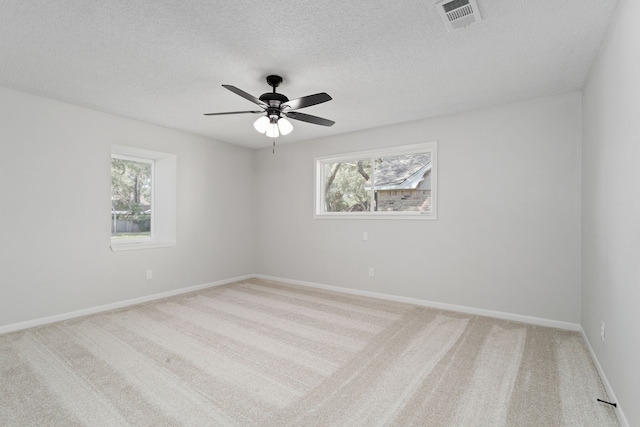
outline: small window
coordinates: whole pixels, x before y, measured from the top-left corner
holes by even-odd
[[[434,142],[335,156],[316,158],[316,193],[315,214],[316,218],[419,218],[436,219],[436,143]]]
[[[111,166],[112,191],[111,200],[111,213],[112,219],[111,234],[112,240],[151,240],[153,236],[153,160],[112,154]]]
[[[115,251],[175,246],[176,238],[176,155],[122,146],[112,146],[111,155],[111,249]]]

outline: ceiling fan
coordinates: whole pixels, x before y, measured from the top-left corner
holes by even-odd
[[[273,88],[272,92],[265,93],[257,98],[231,85],[222,85],[223,87],[248,100],[258,105],[262,110],[239,111],[215,113],[205,113],[205,116],[239,114],[254,114],[267,113],[254,122],[254,126],[257,131],[271,138],[289,134],[294,128],[286,118],[292,119],[323,126],[332,126],[335,122],[327,119],[294,111],[295,110],[326,102],[332,99],[328,94],[323,92],[290,100],[285,96],[276,92],[276,89],[284,79],[276,75],[268,75],[265,80]]]

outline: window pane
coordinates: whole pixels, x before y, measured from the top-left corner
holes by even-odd
[[[375,211],[381,211],[409,212],[407,211],[431,212],[431,153],[416,153],[403,155],[378,158],[375,162]]]
[[[118,158],[112,158],[111,168],[112,184],[111,213],[111,230],[112,238],[124,239],[131,238],[147,238],[151,236],[152,198],[152,161],[136,161]]]
[[[325,212],[361,212],[370,210],[370,202],[371,196],[370,189],[366,189],[365,186],[371,175],[371,164],[370,160],[357,160],[324,164],[323,176],[324,178]]]

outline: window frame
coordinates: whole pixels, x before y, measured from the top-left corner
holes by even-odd
[[[318,157],[314,157],[314,172],[315,176],[314,187],[314,219],[404,219],[437,220],[437,141],[413,144],[361,151],[344,153]],[[324,184],[325,180],[324,173],[324,165],[332,163],[359,160],[372,160],[372,183],[375,179],[375,169],[373,159],[381,157],[389,157],[417,153],[431,153],[431,212],[417,211],[381,211],[355,212],[324,212],[325,191]],[[373,203],[375,192],[375,186],[371,185],[370,200]]]
[[[109,165],[112,158],[123,158],[127,160],[148,162],[152,163],[151,230],[151,236],[129,239],[120,239],[111,237],[110,242],[111,250],[115,252],[121,251],[160,248],[173,246],[177,245],[176,232],[176,198],[177,158],[175,154],[161,152],[119,145],[112,145]],[[111,181],[111,172],[108,177]],[[110,185],[110,196],[112,187]]]

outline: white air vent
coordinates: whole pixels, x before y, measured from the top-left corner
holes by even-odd
[[[475,22],[481,21],[481,17],[479,11],[476,0],[444,0],[436,4],[436,7],[444,22],[449,32],[451,32],[467,26]]]

